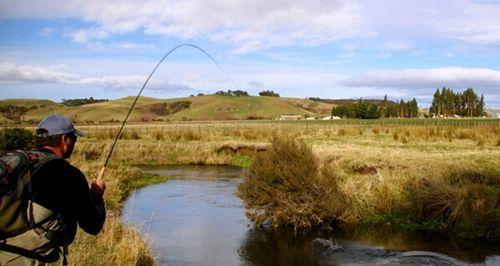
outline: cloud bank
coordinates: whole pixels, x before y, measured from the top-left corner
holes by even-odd
[[[359,6],[355,1],[337,0],[306,1],[300,0],[281,0],[275,1],[253,0],[237,1],[225,0],[203,1],[205,0],[141,1],[130,0],[118,1],[114,0],[102,1],[93,0],[87,1],[73,0],[65,1],[64,5],[55,5],[49,0],[28,0],[0,2],[0,13],[2,18],[73,18],[92,23],[92,26],[76,29],[69,34],[75,42],[83,42],[106,39],[113,35],[141,31],[146,34],[165,36],[172,36],[185,39],[198,39],[203,38],[227,43],[235,47],[234,52],[242,53],[283,46],[299,44],[304,45],[316,45],[359,35]]]
[[[443,68],[417,69],[389,70],[375,70],[343,80],[342,84],[349,87],[377,87],[381,88],[422,89],[426,90],[439,88],[445,86],[455,88],[465,88],[469,86],[484,89],[497,90],[500,86],[500,71],[490,69],[480,68],[447,67]]]
[[[139,31],[145,34],[174,37],[189,40],[205,39],[225,43],[233,47],[233,52],[246,53],[269,49],[276,47],[301,46],[315,46],[351,38],[369,38],[384,36],[394,40],[401,38],[414,38],[451,39],[465,44],[482,45],[500,45],[500,3],[493,1],[481,1],[463,0],[457,1],[363,0],[279,0],[275,1],[253,0],[215,0],[211,1],[199,0],[172,0],[168,1],[146,0],[142,1],[130,0],[68,0],[62,5],[54,5],[52,0],[26,0],[22,1],[0,1],[0,19],[19,18],[76,19],[84,22],[88,25],[73,29],[68,35],[76,42],[83,43],[91,41],[108,39],[112,36]],[[401,44],[388,43],[387,48],[401,49]],[[412,43],[403,43],[405,49],[411,47]]]
[[[0,83],[24,83],[47,84],[57,84],[101,88],[107,90],[128,90],[135,91],[142,87],[145,81],[145,77],[141,75],[115,75],[92,77],[83,77],[70,73],[59,71],[49,67],[43,67],[27,65],[19,65],[11,63],[0,63]],[[185,85],[175,83],[171,83],[167,80],[151,80],[146,88],[148,91],[192,91],[193,89]]]

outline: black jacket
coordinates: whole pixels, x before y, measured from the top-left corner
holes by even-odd
[[[43,164],[32,178],[32,189],[33,201],[51,210],[61,214],[65,228],[67,239],[70,244],[74,239],[78,225],[86,232],[90,234],[95,235],[101,231],[105,220],[105,209],[102,194],[91,192],[89,185],[83,173],[63,159],[56,159]]]

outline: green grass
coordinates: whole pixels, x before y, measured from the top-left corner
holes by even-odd
[[[207,95],[202,96],[172,99],[160,99],[145,97],[140,98],[129,119],[131,122],[152,121],[173,121],[196,120],[233,120],[256,119],[273,119],[285,114],[293,114],[317,116],[323,116],[331,110],[331,105],[317,103],[303,99],[267,97],[238,97]],[[28,107],[36,105],[40,107],[30,111],[23,117],[23,121],[38,121],[48,114],[56,113],[63,114],[80,123],[116,123],[123,120],[135,97],[126,97],[120,99],[72,107],[67,107],[60,104],[45,100],[31,100],[27,99],[17,100],[0,100],[0,105],[16,105]],[[170,103],[176,101],[191,101],[191,106],[187,109],[168,116],[159,116],[149,110],[148,105],[156,103]],[[9,123],[4,118],[3,123]]]

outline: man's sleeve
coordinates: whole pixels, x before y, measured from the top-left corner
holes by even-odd
[[[75,200],[77,203],[76,216],[79,226],[86,232],[90,234],[94,235],[98,234],[101,230],[103,226],[106,216],[104,203],[103,199],[103,195],[98,193],[93,192],[89,189],[89,185],[83,173],[76,168],[72,167],[76,177],[77,187],[77,193],[75,193]]]

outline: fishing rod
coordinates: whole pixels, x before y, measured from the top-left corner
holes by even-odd
[[[117,135],[116,136],[107,156],[103,166],[100,171],[97,179],[100,180],[102,179],[105,170],[111,157],[118,140],[122,133],[125,125],[129,117],[139,98],[150,79],[157,69],[163,62],[168,56],[176,50],[182,47],[191,47],[196,49],[200,51],[208,57],[227,77],[228,75],[224,70],[210,54],[198,46],[190,43],[186,43],[175,46],[171,49],[164,55],[151,72],[145,81],[140,90],[129,110],[123,122],[122,123]]]

